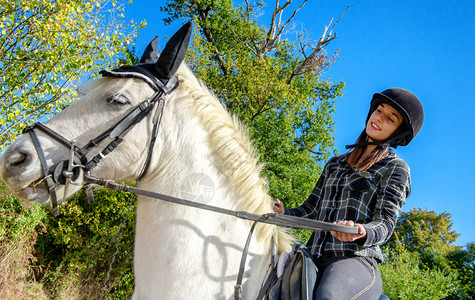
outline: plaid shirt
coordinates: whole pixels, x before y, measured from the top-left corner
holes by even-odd
[[[315,187],[309,197],[301,206],[290,209],[285,208],[285,214],[315,219],[320,221],[333,222],[344,220],[350,220],[364,225],[367,233],[366,239],[353,242],[342,242],[332,236],[330,232],[314,231],[307,244],[314,256],[319,257],[323,255],[336,256],[360,256],[373,257],[382,262],[383,257],[379,246],[388,240],[393,232],[401,208],[410,193],[410,171],[408,165],[391,150],[382,159],[366,171],[360,172],[350,166],[345,160],[345,155],[336,156],[328,161]]]

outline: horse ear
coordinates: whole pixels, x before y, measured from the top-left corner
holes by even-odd
[[[170,39],[167,43],[158,60],[155,65],[156,71],[163,77],[168,79],[173,76],[184,59],[187,50],[191,35],[192,23],[188,22],[179,29]]]
[[[158,52],[157,53],[158,36],[152,40],[145,50],[140,60],[140,63],[146,63],[151,64],[155,63],[157,58]]]

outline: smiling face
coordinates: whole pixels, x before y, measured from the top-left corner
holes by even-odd
[[[366,132],[370,139],[374,141],[384,141],[391,137],[394,132],[399,128],[403,121],[402,115],[393,107],[386,103],[381,103],[371,115],[366,125]]]

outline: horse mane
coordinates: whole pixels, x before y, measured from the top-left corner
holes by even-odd
[[[258,155],[248,137],[247,131],[238,119],[230,114],[224,106],[211,92],[191,71],[186,65],[182,64],[176,74],[180,83],[180,88],[191,96],[196,112],[204,127],[209,132],[210,146],[215,155],[217,161],[241,200],[239,204],[248,212],[261,215],[272,211],[273,200],[270,196],[267,181],[260,175],[264,166],[259,161]],[[288,251],[294,239],[285,229],[275,226],[260,223],[256,228],[256,233],[259,238],[267,241],[276,238],[277,250],[281,252]]]

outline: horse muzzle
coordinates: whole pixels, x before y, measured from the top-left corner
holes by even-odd
[[[43,175],[36,156],[35,150],[25,146],[18,141],[7,148],[0,160],[0,175],[7,186],[12,192],[15,197],[26,200],[36,202],[41,204],[45,204],[49,201],[49,196],[47,188],[43,181]]]
[[[51,199],[51,190],[53,184],[56,191],[63,199],[70,196],[82,186],[82,165],[78,164],[74,161],[71,165],[67,159],[55,164],[54,160],[59,158],[49,155],[48,163],[43,166],[38,155],[37,151],[30,142],[24,139],[20,139],[8,147],[4,154],[0,159],[0,175],[7,186],[11,190],[13,195],[21,199],[42,204],[47,204]],[[65,192],[64,188],[69,182],[69,187]],[[79,188],[72,188],[72,185],[79,186]]]

